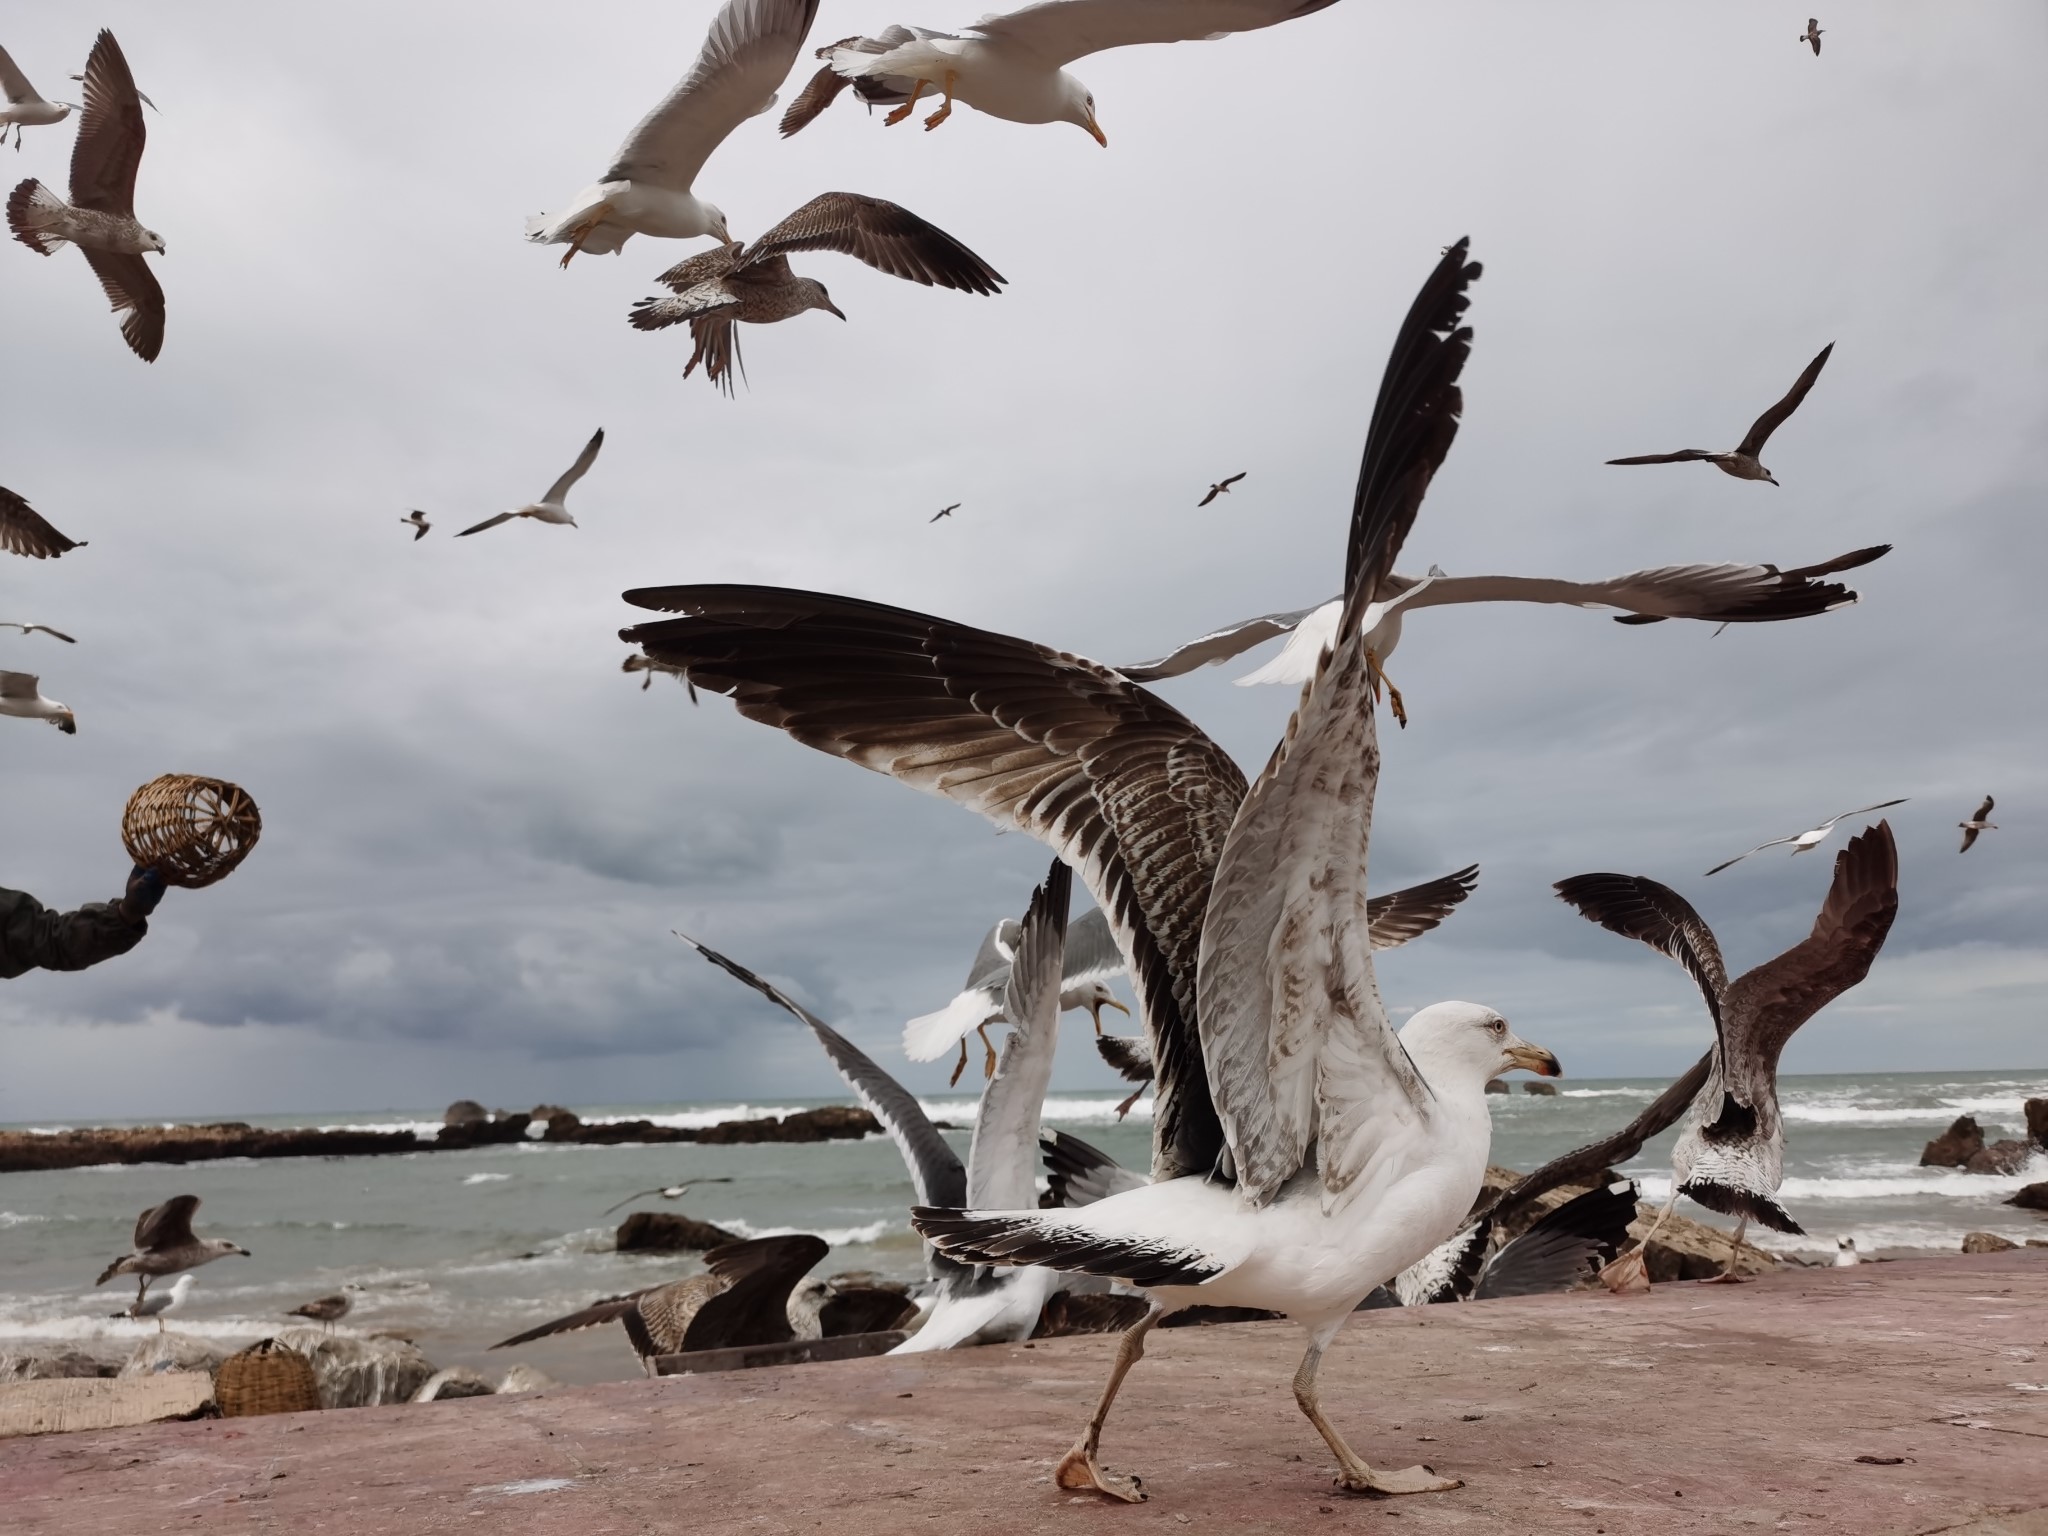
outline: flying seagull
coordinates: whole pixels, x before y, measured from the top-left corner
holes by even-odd
[[[621,634],[801,742],[950,799],[1047,844],[1081,875],[1127,957],[1158,1070],[1151,1182],[1078,1211],[918,1209],[912,1223],[950,1257],[969,1264],[1038,1264],[1120,1280],[1149,1294],[1156,1305],[1123,1337],[1109,1382],[1082,1438],[1054,1470],[1057,1485],[1141,1500],[1137,1480],[1107,1475],[1096,1461],[1102,1421],[1159,1317],[1199,1302],[1283,1311],[1309,1333],[1295,1400],[1338,1458],[1344,1488],[1410,1494],[1458,1486],[1424,1468],[1375,1472],[1323,1416],[1315,1380],[1324,1351],[1366,1293],[1421,1258],[1462,1224],[1481,1188],[1491,1137],[1484,1082],[1517,1066],[1556,1076],[1556,1058],[1518,1037],[1490,1007],[1442,1002],[1413,1014],[1396,1038],[1378,997],[1363,909],[1372,798],[1378,766],[1372,667],[1359,621],[1391,566],[1458,428],[1467,285],[1479,275],[1461,239],[1438,262],[1400,327],[1371,420],[1346,548],[1345,621],[1256,786],[1192,721],[1109,667],[1045,646],[866,601],[759,587],[678,586],[628,592],[632,604],[677,615]]]
[[[87,541],[74,541],[63,535],[31,508],[25,497],[0,486],[0,551],[30,558],[57,558],[74,548],[83,547]]]
[[[1821,52],[1821,38],[1824,30],[1819,27],[1817,19],[1810,16],[1806,31],[1795,40],[1810,44],[1814,56],[1818,57]]]
[[[71,105],[43,100],[4,48],[0,48],[0,88],[5,88],[5,105],[0,107],[0,144],[4,144],[8,129],[13,129],[17,151],[21,148],[21,129],[26,126],[39,126],[57,123],[70,114]]]
[[[414,509],[407,516],[400,519],[401,523],[414,527],[414,541],[416,542],[428,533],[432,525],[422,510]]]
[[[1831,342],[1810,362],[1788,393],[1756,419],[1737,448],[1724,452],[1690,449],[1670,453],[1634,456],[1605,461],[1610,465],[1637,465],[1700,461],[1711,463],[1733,477],[1778,483],[1759,457],[1769,437],[1802,404],[1832,352]]]
[[[19,241],[46,257],[67,241],[77,245],[98,277],[114,311],[124,313],[121,332],[131,349],[145,361],[154,361],[162,347],[165,319],[164,294],[143,259],[144,252],[165,253],[163,238],[139,223],[134,214],[134,183],[147,136],[142,108],[125,58],[111,31],[100,31],[83,77],[85,102],[71,160],[69,202],[32,177],[12,191],[5,205],[9,227]]]
[[[1228,493],[1234,484],[1246,477],[1246,472],[1240,472],[1211,485],[1204,497],[1198,503],[1198,508],[1205,507],[1215,500],[1219,495]]]
[[[288,1311],[285,1315],[303,1318],[319,1323],[329,1329],[352,1310],[353,1298],[343,1293],[338,1293],[319,1298]]]
[[[14,621],[0,621],[0,628],[10,628],[18,630],[25,636],[41,632],[67,643],[76,643],[74,637],[43,624]]]
[[[68,706],[40,695],[38,675],[0,670],[0,716],[47,720],[68,736],[76,733],[75,714]]]
[[[1793,855],[1811,851],[1826,839],[1839,821],[1880,809],[1907,803],[1907,797],[1878,803],[1842,813],[1830,818],[1816,827],[1800,833],[1775,839],[1717,865],[1705,872],[1709,877],[1757,853],[1776,846],[1791,844]]]
[[[693,184],[712,152],[747,119],[768,110],[797,56],[817,10],[819,0],[726,0],[712,19],[703,47],[688,74],[631,132],[600,179],[579,193],[563,212],[530,218],[525,235],[530,242],[568,245],[560,264],[565,267],[577,252],[616,253],[633,234],[675,239],[714,236],[723,243],[731,240],[725,213],[694,195]]]
[[[230,1254],[248,1256],[250,1251],[225,1239],[196,1239],[190,1223],[201,1202],[196,1195],[181,1195],[141,1212],[133,1233],[133,1251],[111,1262],[94,1282],[96,1287],[119,1275],[138,1275],[138,1305],[153,1278],[193,1269]]]
[[[1784,1131],[1776,1094],[1777,1065],[1783,1048],[1800,1026],[1867,975],[1897,914],[1897,852],[1889,824],[1883,821],[1852,839],[1837,856],[1830,890],[1806,940],[1730,982],[1715,936],[1691,905],[1670,888],[1645,877],[1600,872],[1557,882],[1558,895],[1591,921],[1656,948],[1680,963],[1699,988],[1716,1032],[1708,1067],[1673,1151],[1673,1194],[1641,1246],[1645,1247],[1682,1194],[1714,1211],[1740,1218],[1724,1279],[1733,1281],[1733,1257],[1751,1220],[1786,1234],[1804,1231],[1775,1198],[1782,1179]],[[1637,1248],[1632,1272],[1610,1275],[1609,1284],[1620,1290],[1640,1281],[1641,1247]]]
[[[682,261],[656,279],[672,290],[670,296],[645,298],[633,306],[628,318],[635,329],[654,330],[688,322],[696,348],[684,372],[685,378],[704,362],[708,379],[731,395],[733,370],[741,367],[735,323],[772,324],[818,308],[846,320],[820,282],[793,274],[786,257],[793,251],[828,250],[848,254],[885,273],[922,284],[992,296],[1006,280],[957,240],[897,204],[855,193],[828,192],[812,200],[748,246],[734,241]]]
[[[1028,124],[1067,122],[1080,127],[1106,148],[1091,92],[1062,67],[1089,55],[1117,47],[1216,38],[1229,33],[1260,29],[1322,10],[1335,0],[1040,0],[1010,13],[986,16],[959,35],[895,26],[878,38],[850,38],[818,51],[831,73],[849,82],[876,82],[858,93],[870,104],[901,102],[884,120],[890,126],[908,118],[928,89],[944,98],[925,124],[928,131],[949,118],[956,100],[997,118]],[[782,120],[783,135],[793,134],[820,113],[838,93],[821,71]]]
[[[927,521],[934,524],[941,519],[951,516],[962,504],[956,503],[943,508]]]
[[[693,1188],[701,1184],[735,1182],[732,1176],[702,1177],[679,1184],[640,1191],[608,1208],[602,1214],[607,1216],[636,1200],[649,1196],[658,1196],[665,1200],[674,1200],[682,1198]]]
[[[165,1330],[164,1315],[182,1305],[193,1282],[193,1276],[187,1273],[178,1276],[168,1290],[140,1297],[124,1310],[108,1315],[113,1318],[155,1318],[160,1334]]]
[[[969,1159],[965,1168],[909,1092],[849,1042],[770,983],[685,935],[679,935],[705,958],[790,1012],[810,1028],[841,1075],[896,1143],[910,1173],[918,1207],[983,1203],[1008,1208],[1035,1203],[1039,1120],[1055,1052],[1071,872],[1056,862],[1045,883],[1036,890],[1018,931],[1015,963],[1008,973],[1003,1013],[1012,1027],[1001,1061],[978,1106]],[[980,1267],[953,1262],[927,1244],[927,1271],[936,1299],[922,1326],[892,1354],[1028,1339],[1060,1278],[1052,1269]]]
[[[555,1319],[490,1346],[497,1349],[619,1321],[648,1376],[655,1375],[658,1356],[746,1345],[788,1342],[795,1336],[788,1314],[789,1299],[798,1282],[829,1252],[830,1244],[812,1234],[785,1234],[751,1239],[714,1248],[705,1255],[706,1271],[668,1284],[603,1299],[575,1313]]]
[[[549,524],[576,526],[574,518],[568,513],[565,503],[567,493],[590,469],[604,441],[604,430],[599,428],[570,468],[552,484],[539,501],[492,517],[461,531],[456,537],[467,536],[505,523],[515,518],[531,518]]]
[[[1996,826],[1986,819],[1994,808],[1994,798],[1987,794],[1982,803],[1968,820],[1958,824],[1963,832],[1959,852],[1967,852],[1977,839],[1982,830],[1997,830]]]

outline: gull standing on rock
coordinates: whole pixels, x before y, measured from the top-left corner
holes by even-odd
[[[815,16],[819,0],[727,0],[711,21],[705,42],[689,73],[632,131],[599,181],[580,192],[563,212],[529,219],[525,238],[535,243],[568,245],[560,263],[564,268],[580,250],[594,254],[615,253],[635,234],[674,239],[714,236],[723,243],[732,239],[724,212],[694,195],[693,183],[711,154],[744,121],[773,107],[776,91],[792,67]]]
[[[73,548],[85,547],[85,541],[74,541],[62,534],[37,513],[21,495],[0,486],[0,551],[28,558],[58,558]]]
[[[85,102],[71,160],[69,202],[32,177],[12,191],[5,205],[9,227],[19,241],[46,257],[67,241],[77,245],[98,277],[114,311],[124,313],[121,332],[131,349],[145,361],[155,361],[164,340],[165,296],[143,258],[144,252],[165,253],[163,238],[140,224],[134,213],[134,184],[147,137],[142,108],[126,59],[111,31],[100,31],[83,76]]]
[[[1983,830],[1997,830],[1996,825],[1986,820],[1994,807],[1994,798],[1987,794],[1971,818],[1958,824],[1964,835],[1958,852],[1968,852]]]
[[[1881,802],[1836,815],[1814,828],[1792,835],[1775,839],[1717,865],[1704,873],[1709,877],[1755,854],[1776,846],[1791,844],[1793,855],[1811,851],[1826,839],[1841,820],[1906,803],[1908,798],[1900,798],[1885,802]]]
[[[1833,343],[1829,343],[1809,364],[1787,394],[1755,420],[1744,439],[1735,449],[1721,452],[1691,449],[1669,453],[1633,456],[1606,461],[1608,465],[1638,465],[1701,461],[1711,463],[1730,476],[1779,485],[1759,457],[1769,437],[1801,405],[1831,354]]]
[[[17,151],[21,148],[21,128],[54,124],[66,118],[72,109],[69,104],[48,101],[41,97],[4,48],[0,48],[0,86],[5,92],[5,105],[0,107],[0,145],[4,145],[8,129],[13,129]]]
[[[284,1315],[303,1318],[319,1323],[328,1330],[352,1310],[353,1299],[345,1293],[336,1293],[310,1302],[289,1311]]]
[[[573,464],[547,491],[539,501],[492,517],[461,531],[456,537],[467,536],[499,525],[516,518],[531,518],[541,522],[576,527],[575,519],[568,513],[565,503],[567,493],[591,468],[604,441],[604,430],[600,427]]]
[[[119,1275],[137,1274],[139,1304],[152,1279],[196,1268],[227,1255],[249,1256],[249,1250],[225,1239],[196,1239],[190,1223],[201,1202],[196,1195],[181,1195],[142,1212],[134,1229],[132,1252],[113,1261],[94,1282],[96,1287]]]
[[[75,714],[68,706],[40,695],[38,675],[0,670],[0,716],[47,720],[68,736],[76,734]]]

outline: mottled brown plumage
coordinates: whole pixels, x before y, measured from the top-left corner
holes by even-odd
[[[57,558],[75,547],[83,547],[86,541],[75,541],[62,534],[32,508],[22,495],[0,486],[0,551],[30,558]]]

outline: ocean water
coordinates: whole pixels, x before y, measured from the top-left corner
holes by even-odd
[[[518,1357],[563,1381],[615,1379],[638,1373],[620,1329],[607,1328],[491,1353],[488,1344],[600,1297],[677,1277],[697,1267],[689,1256],[614,1253],[614,1227],[631,1208],[678,1209],[744,1236],[809,1230],[834,1244],[819,1273],[865,1268],[908,1279],[921,1275],[921,1249],[906,1219],[912,1191],[894,1145],[882,1137],[817,1145],[583,1147],[539,1144],[368,1158],[248,1160],[0,1175],[0,1352],[53,1343],[118,1356],[155,1326],[107,1317],[134,1295],[127,1281],[94,1290],[92,1278],[127,1246],[137,1212],[179,1192],[201,1195],[200,1233],[230,1237],[252,1251],[202,1268],[173,1326],[236,1347],[283,1325],[287,1308],[352,1284],[357,1306],[343,1329],[407,1335],[438,1365],[469,1363],[493,1375]],[[1964,1232],[1989,1229],[2017,1240],[2048,1236],[2048,1220],[2001,1203],[2024,1183],[2048,1178],[2048,1153],[2018,1177],[1985,1177],[1916,1167],[1922,1145],[1961,1113],[1975,1114],[1991,1139],[2023,1134],[2023,1100],[2048,1094],[2048,1071],[2026,1073],[1794,1077],[1780,1083],[1789,1139],[1783,1201],[1810,1233],[1806,1239],[1761,1235],[1776,1250],[1828,1260],[1840,1235],[1884,1256],[1955,1252]],[[1564,1080],[1557,1097],[1493,1096],[1494,1161],[1525,1169],[1624,1124],[1664,1086],[1660,1080]],[[1141,1168],[1149,1156],[1148,1104],[1117,1124],[1114,1094],[1054,1094],[1043,1117]],[[641,1117],[688,1126],[795,1110],[823,1100],[781,1103],[577,1107],[586,1120]],[[255,1122],[437,1130],[438,1112],[366,1111]],[[1669,1132],[1627,1168],[1654,1198],[1668,1193]],[[607,1218],[605,1208],[641,1189],[717,1175],[674,1205],[649,1197]],[[965,1096],[926,1102],[933,1117],[968,1127],[975,1103]],[[950,1137],[965,1157],[966,1130]]]

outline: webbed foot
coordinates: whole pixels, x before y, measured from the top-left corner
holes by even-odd
[[[1141,1503],[1149,1499],[1142,1487],[1142,1479],[1136,1476],[1122,1477],[1109,1474],[1101,1469],[1085,1445],[1076,1445],[1060,1462],[1054,1472],[1054,1483],[1060,1488],[1077,1491],[1094,1490],[1126,1503]]]

